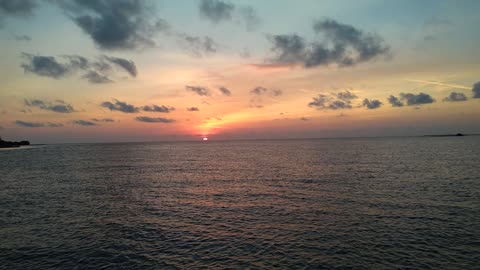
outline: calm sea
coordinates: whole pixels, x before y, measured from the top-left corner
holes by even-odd
[[[345,139],[205,142],[49,145],[0,151],[0,269],[203,269],[247,268],[265,269],[479,269],[480,255],[480,137]]]

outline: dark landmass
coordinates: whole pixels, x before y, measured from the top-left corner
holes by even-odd
[[[30,145],[30,142],[28,141],[21,141],[17,142],[11,141],[5,141],[0,138],[0,148],[5,148],[18,147],[28,145]]]
[[[446,137],[461,136],[469,136],[466,134],[458,133],[456,134],[448,134],[432,135],[424,135],[424,137]]]

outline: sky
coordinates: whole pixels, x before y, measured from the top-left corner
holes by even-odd
[[[404,0],[321,1],[313,0],[292,1],[272,0],[266,1],[186,0],[173,1],[111,0],[0,0],[0,136],[7,140],[28,140],[35,143],[105,142],[195,140],[207,137],[211,140],[304,138],[425,135],[429,134],[480,133],[480,17],[478,13],[480,1]]]

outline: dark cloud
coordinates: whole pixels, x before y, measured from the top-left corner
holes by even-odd
[[[252,31],[259,25],[261,21],[256,12],[251,6],[236,7],[235,5],[229,2],[218,0],[202,0],[199,6],[199,10],[202,17],[207,19],[214,23],[219,23],[223,21],[231,21],[235,18],[235,21],[240,21],[244,23],[247,31]]]
[[[154,112],[169,113],[174,110],[176,109],[172,107],[168,107],[163,105],[160,106],[156,105],[152,105],[150,106],[143,106],[142,109],[143,111],[148,112]]]
[[[381,101],[377,100],[370,100],[366,98],[363,101],[363,106],[364,106],[368,109],[376,109],[381,107],[383,103]]]
[[[30,72],[42,76],[49,77],[57,79],[62,77],[66,75],[70,70],[68,66],[60,63],[56,61],[55,57],[47,56],[37,56],[23,53],[23,56],[29,60],[29,63],[23,64],[21,66],[25,72]]]
[[[73,0],[61,0],[56,2],[62,6],[69,17],[87,34],[88,34],[99,48],[107,50],[133,49],[151,47],[155,46],[155,42],[153,38],[158,32],[163,31],[168,28],[168,24],[163,20],[155,17],[152,6],[146,1],[132,0],[99,0],[95,1]]]
[[[400,107],[404,106],[403,102],[400,101],[400,99],[392,95],[388,98],[389,103],[393,106],[391,107]]]
[[[406,93],[401,93],[400,95],[403,100],[405,100],[407,105],[410,106],[414,106],[418,105],[434,103],[435,101],[429,94],[423,93],[422,92],[418,94]]]
[[[257,87],[256,87],[250,91],[250,93],[256,95],[260,95],[267,92],[268,90],[269,89],[259,86]]]
[[[186,85],[185,87],[187,91],[189,91],[197,94],[201,96],[210,96],[210,92],[208,88],[203,87],[199,86],[194,86]]]
[[[104,122],[108,123],[111,122],[115,122],[115,120],[110,118],[96,119],[98,118],[92,118],[91,120],[95,122]]]
[[[233,4],[218,0],[201,0],[199,7],[200,13],[201,15],[215,23],[219,23],[220,21],[227,20],[232,20],[232,14],[235,8]]]
[[[309,121],[310,119],[305,117],[301,117],[300,120],[305,121]]]
[[[478,82],[474,84],[472,90],[473,94],[473,98],[480,98],[480,82]]]
[[[390,53],[390,48],[379,35],[364,32],[350,25],[342,24],[330,19],[319,21],[313,25],[314,32],[323,36],[322,41],[306,42],[305,39],[295,34],[285,35],[275,35],[268,37],[272,45],[272,51],[277,55],[269,61],[274,64],[286,64],[290,65],[297,64],[301,64],[307,68],[319,66],[323,65],[336,64],[341,67],[348,66],[370,61],[382,56],[388,56]]]
[[[176,121],[174,119],[162,118],[158,117],[158,118],[153,117],[139,116],[140,117],[136,117],[136,120],[141,122],[154,123],[171,123]]]
[[[36,6],[37,1],[33,0],[0,0],[0,16],[16,16],[23,17],[28,16],[32,14],[32,12]]]
[[[108,75],[112,73],[112,64],[119,67],[133,77],[136,77],[138,72],[135,65],[132,61],[117,57],[103,56],[95,60],[90,60],[84,57],[76,55],[64,55],[57,58],[50,56],[40,56],[23,53],[23,57],[28,61],[20,66],[27,72],[33,73],[40,76],[49,77],[59,79],[64,77],[72,73],[79,72],[83,73],[82,78],[88,80],[90,83],[99,84],[114,82]],[[61,58],[63,61],[56,60]]]
[[[348,101],[359,98],[353,93],[348,90],[346,90],[342,92],[338,92],[336,95],[338,99],[345,101]]]
[[[465,101],[467,100],[467,96],[464,94],[463,93],[451,92],[449,96],[444,98],[443,101],[446,102],[458,102]]]
[[[216,53],[218,49],[218,45],[212,38],[207,36],[203,37],[192,36],[187,34],[177,34],[178,37],[183,47],[192,55],[196,57],[202,57],[211,55]]]
[[[126,113],[135,113],[139,112],[139,108],[125,102],[122,102],[118,100],[115,100],[115,103],[114,103],[107,101],[101,103],[101,105],[102,107],[110,109],[112,111],[118,111]]]
[[[90,83],[95,84],[100,84],[109,83],[113,82],[109,77],[98,73],[98,72],[92,70],[90,71],[84,75],[82,77],[88,80]]]
[[[97,125],[93,122],[84,120],[76,120],[72,121],[73,124],[83,126],[93,126]]]
[[[231,96],[231,92],[228,88],[221,86],[223,87],[219,87],[219,89],[222,94],[226,96]]]
[[[127,60],[122,58],[105,56],[105,60],[106,59],[112,63],[120,67],[129,73],[132,77],[136,77],[138,72],[135,64],[133,61]]]
[[[45,127],[61,127],[64,125],[60,123],[56,123],[46,122],[47,123],[39,122],[29,122],[18,120],[14,122],[16,123],[15,124],[19,126],[32,128]]]
[[[195,111],[199,111],[199,108],[197,107],[191,107],[187,108],[187,111],[194,112]]]
[[[47,110],[59,113],[70,113],[75,112],[75,110],[72,105],[66,103],[62,100],[57,100],[53,102],[40,100],[38,99],[29,100],[25,99],[24,104],[29,107],[36,107],[45,110]]]
[[[335,93],[333,93],[329,96],[323,94],[319,94],[318,97],[314,97],[312,102],[308,103],[308,107],[313,107],[319,110],[324,109],[334,110],[343,109],[352,109],[352,100],[359,98],[354,94],[347,90],[346,91]]]

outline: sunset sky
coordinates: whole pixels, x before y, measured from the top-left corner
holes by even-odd
[[[199,140],[206,135],[211,140],[232,139],[305,138],[372,136],[393,136],[456,133],[480,133],[480,1],[387,1],[381,0],[345,1],[273,1],[145,1],[123,0],[113,1],[63,0],[0,0],[0,135],[7,140],[29,140],[34,143]]]

